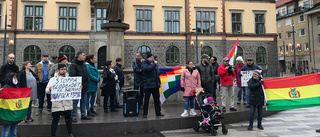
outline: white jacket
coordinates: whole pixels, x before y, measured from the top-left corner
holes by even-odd
[[[73,104],[72,100],[63,100],[61,101],[52,101],[52,112],[64,111],[68,110],[72,110],[73,108]],[[46,93],[49,94],[51,94],[51,91],[49,89],[51,86],[51,80],[52,80],[51,78],[47,85],[46,89]],[[54,77],[61,77],[57,74],[59,73],[57,71],[54,75]],[[69,75],[67,72],[65,77],[69,77]]]

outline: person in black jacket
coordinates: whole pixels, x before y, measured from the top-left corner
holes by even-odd
[[[261,124],[262,120],[262,107],[264,104],[264,95],[262,87],[263,82],[262,80],[260,71],[256,70],[253,72],[253,76],[248,82],[248,86],[250,90],[250,95],[249,99],[250,107],[250,119],[249,123],[248,130],[252,130],[254,118],[255,109],[257,108],[258,114],[258,118],[257,116],[258,123],[257,128],[261,129],[262,130],[264,129]]]
[[[116,65],[114,66],[114,70],[117,76],[118,76],[119,82],[119,87],[117,89],[116,93],[117,93],[115,97],[117,98],[115,100],[116,108],[121,108],[119,103],[120,101],[121,90],[124,85],[124,73],[122,68],[121,68],[123,64],[123,63],[121,58],[117,58],[116,61]]]
[[[219,63],[218,65],[217,60],[218,59],[214,56],[213,55],[210,59],[210,64],[212,65],[214,72],[215,77],[215,81],[213,82],[213,86],[212,90],[213,88],[213,93],[216,93],[217,85],[217,83],[220,84],[220,78],[218,74]],[[216,100],[216,97],[214,97],[214,100]]]
[[[214,99],[215,102],[216,100],[216,92],[213,92],[213,84],[215,81],[215,75],[214,70],[212,66],[209,62],[209,56],[207,54],[203,54],[201,58],[201,62],[199,62],[196,66],[196,67],[200,74],[201,83],[201,87],[203,88],[205,92],[211,94]]]
[[[86,57],[84,53],[85,52],[79,52],[77,53],[73,63],[70,66],[70,71],[69,76],[72,77],[82,77],[82,86],[80,103],[81,117],[82,120],[91,120],[91,119],[87,117],[86,112],[87,112],[86,109],[87,91],[90,80],[86,65],[84,63]],[[74,100],[73,101],[72,120],[73,123],[77,122],[76,118],[77,110],[77,105],[79,101],[78,99]]]
[[[139,99],[139,103],[138,104],[140,109],[144,108],[142,107],[144,94],[142,83],[143,78],[141,66],[142,66],[142,62],[146,61],[145,60],[145,58],[144,60],[141,52],[137,52],[136,55],[136,59],[132,62],[132,66],[134,73],[134,90],[138,90],[140,89]]]
[[[159,70],[157,65],[157,61],[154,61],[154,59],[153,55],[149,52],[147,54],[147,59],[146,61],[142,63],[143,78],[144,80],[143,79],[144,86],[143,84],[145,94],[143,112],[143,117],[146,118],[147,118],[148,112],[149,99],[151,94],[152,94],[154,100],[154,104],[155,108],[156,116],[165,116],[161,113],[160,100],[159,90],[160,86],[160,77],[159,79],[160,74],[160,70]]]
[[[11,53],[11,54],[8,55],[8,59],[7,63],[1,66],[0,71],[0,82],[2,86],[2,88],[5,84],[5,78],[6,74],[10,73],[11,72],[18,73],[19,71],[19,67],[14,63],[15,59],[15,55]]]
[[[103,71],[103,81],[101,85],[105,85],[100,89],[102,90],[101,95],[102,96],[104,96],[104,112],[106,113],[110,112],[108,110],[108,100],[110,97],[110,106],[111,112],[117,112],[115,104],[116,86],[116,85],[118,81],[118,77],[113,69],[114,68],[114,64],[113,66],[112,61],[106,61],[106,66]]]

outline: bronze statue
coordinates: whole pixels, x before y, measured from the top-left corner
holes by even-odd
[[[106,19],[110,21],[108,22],[122,22],[124,19],[124,5],[123,0],[109,0],[109,2],[107,8],[107,14]]]

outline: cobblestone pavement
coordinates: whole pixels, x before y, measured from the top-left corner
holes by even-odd
[[[219,128],[217,136],[243,137],[315,137],[319,137],[320,133],[316,133],[315,130],[320,128],[320,107],[313,107],[311,108],[306,108],[290,110],[283,111],[276,114],[268,117],[264,117],[262,123],[264,130],[257,129],[256,126],[257,123],[255,118],[253,129],[252,131],[247,131],[248,121],[241,122],[239,123],[235,123],[227,125],[228,131],[228,135],[223,135],[220,128]],[[200,129],[199,132],[194,132],[193,129],[180,129],[182,130],[163,131],[161,132],[164,136],[169,137],[194,137],[211,136],[210,133],[206,133],[206,132]]]

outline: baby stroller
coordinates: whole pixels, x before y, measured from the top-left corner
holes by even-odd
[[[220,120],[224,118],[223,114],[219,108],[218,104],[215,102],[214,101],[210,102],[203,102],[209,97],[212,95],[204,93],[200,93],[199,95],[194,98],[196,99],[198,106],[199,104],[200,111],[203,118],[203,120],[201,121],[197,121],[193,123],[193,128],[195,132],[198,132],[200,127],[204,130],[210,133],[211,133],[212,136],[216,136],[217,135],[217,131],[220,125],[222,128],[222,132],[225,136],[228,132],[228,130],[225,126]]]

